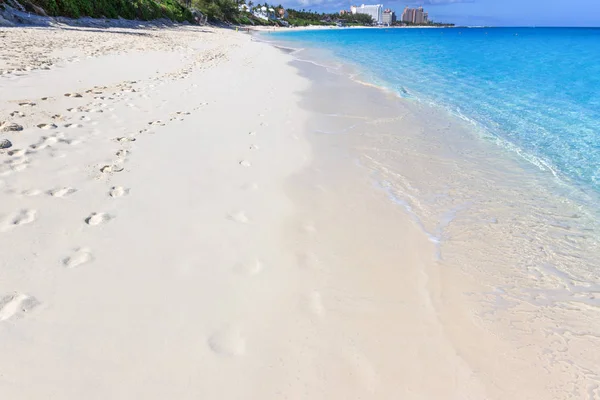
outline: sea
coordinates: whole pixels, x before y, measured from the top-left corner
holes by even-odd
[[[433,244],[432,258],[437,265],[438,285],[429,289],[437,310],[456,306],[481,329],[488,330],[520,352],[532,351],[543,364],[568,372],[570,384],[577,388],[572,398],[593,398],[600,384],[599,353],[580,350],[600,347],[600,28],[482,28],[395,28],[283,30],[261,34],[259,40],[273,42],[292,56],[292,64],[313,83],[302,104],[315,116],[307,126],[307,136],[318,159],[329,159],[342,152],[365,172],[375,187],[412,220]],[[556,391],[562,391],[567,384],[556,381]],[[449,313],[439,312],[440,319]]]
[[[600,121],[600,29],[588,28],[386,28],[298,30],[289,29],[261,34],[260,40],[272,42],[290,52],[300,70],[323,67],[331,78],[320,77],[312,103],[322,115],[314,132],[336,133],[335,149],[346,143],[356,161],[371,173],[375,186],[406,211],[437,247],[436,256],[442,268],[454,268],[491,289],[479,294],[481,302],[488,301],[489,307],[478,315],[510,314],[525,304],[549,311],[574,306],[587,308],[572,318],[587,318],[581,323],[600,318]],[[381,96],[344,86],[340,77],[363,87],[382,92]],[[545,332],[550,338],[554,331],[549,317]],[[600,325],[595,332],[600,342]]]
[[[383,29],[311,30],[277,33],[276,38],[328,50],[336,57],[358,67],[364,80],[391,90],[403,97],[409,97],[441,107],[471,122],[482,130],[498,139],[498,144],[516,152],[529,162],[583,189],[600,193],[600,29],[588,28],[463,28],[441,29]]]

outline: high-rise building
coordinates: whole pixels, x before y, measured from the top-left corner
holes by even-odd
[[[423,24],[424,22],[424,12],[423,7],[419,7],[415,12],[413,23],[419,24]]]
[[[396,16],[395,12],[389,9],[387,9],[383,11],[382,21],[384,25],[388,25],[389,26],[395,23],[396,21]]]
[[[355,7],[356,12],[351,6],[351,10],[353,14],[365,14],[371,16],[375,24],[383,24],[383,5],[379,4],[375,5],[366,5],[364,4],[359,7]]]
[[[424,12],[423,7],[420,7],[416,9],[412,9],[407,6],[404,10],[401,18],[402,22],[408,23],[419,24],[423,24],[428,22],[428,13]]]
[[[405,7],[401,17],[402,22],[408,23],[412,23],[413,22],[415,9],[412,9],[408,7]]]

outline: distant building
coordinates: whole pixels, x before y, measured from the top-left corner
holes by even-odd
[[[261,6],[261,7],[254,9],[252,12],[253,15],[258,18],[266,21],[271,20],[273,20],[277,18],[275,11],[273,8],[268,8],[264,6]]]
[[[340,10],[339,15],[344,15],[348,13],[348,11],[346,10]]]
[[[396,16],[395,12],[389,9],[387,9],[383,11],[382,21],[384,25],[389,25],[387,26],[393,25],[396,21]]]
[[[401,18],[402,22],[408,23],[419,24],[423,24],[428,23],[428,13],[424,11],[422,6],[416,9],[412,9],[407,6],[404,10]]]
[[[402,15],[401,16],[401,21],[404,22],[412,22],[412,16],[409,14],[412,12],[412,8],[411,10],[407,5],[403,11]]]
[[[383,5],[379,4],[375,5],[364,5],[364,4],[359,7],[353,6],[352,5],[351,10],[352,14],[365,14],[371,16],[375,24],[383,24]]]
[[[415,15],[415,19],[413,22],[417,24],[423,24],[424,22],[424,11],[422,7],[420,7],[416,10]]]

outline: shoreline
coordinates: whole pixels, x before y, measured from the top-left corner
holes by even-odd
[[[378,26],[348,26],[342,27],[334,26],[312,25],[311,26],[297,27],[289,27],[257,26],[242,26],[246,29],[249,29],[250,31],[267,33],[268,32],[310,31],[331,30],[345,30],[368,29],[435,29],[458,28],[464,28],[466,27],[450,26]]]
[[[555,181],[549,184],[555,188],[564,187],[564,191],[556,194],[566,193],[576,196],[576,201],[587,207],[591,207],[599,202],[600,197],[598,193],[591,191],[589,187],[585,187],[560,171],[557,171],[543,159],[539,159],[536,155],[529,153],[503,138],[498,136],[482,123],[464,114],[448,105],[435,103],[432,99],[418,93],[402,88],[402,92],[388,86],[382,81],[375,82],[373,77],[363,77],[367,72],[362,66],[333,54],[331,50],[317,47],[310,43],[281,40],[276,37],[267,40],[265,36],[258,35],[258,40],[293,54],[297,60],[320,66],[331,72],[339,70],[355,83],[382,91],[385,95],[392,95],[400,101],[412,102],[422,106],[437,110],[438,114],[442,114],[451,119],[458,119],[470,126],[472,131],[478,140],[489,141],[495,141],[499,148],[499,152],[510,158],[516,158],[525,165],[524,169],[535,167],[534,174],[544,175],[551,174]],[[460,28],[488,28],[486,27],[456,27]]]
[[[584,371],[597,361],[594,355],[580,355],[578,348],[597,345],[600,334],[600,325],[592,323],[598,303],[594,295],[600,284],[592,273],[598,251],[595,239],[584,232],[597,232],[594,210],[585,211],[577,201],[565,201],[563,193],[572,191],[508,150],[498,147],[475,132],[469,123],[440,109],[406,99],[384,88],[355,81],[353,68],[331,67],[332,60],[320,61],[321,53],[307,55],[306,46],[294,55],[300,70],[322,69],[325,77],[319,80],[315,106],[310,107],[315,125],[313,131],[336,139],[319,139],[320,144],[334,141],[334,149],[343,148],[354,162],[369,172],[374,186],[395,203],[436,248],[435,266],[429,277],[434,284],[430,289],[437,312],[459,354],[464,354],[468,365],[497,377],[498,381],[515,382],[510,396],[493,390],[487,394],[492,398],[532,398],[569,396],[563,390],[571,384],[581,388],[593,383],[593,378],[578,380],[576,370]],[[573,368],[573,375],[556,368],[545,367],[544,373],[528,365],[551,365],[556,354],[552,349],[554,341],[564,339],[554,326],[556,317],[569,326],[566,331],[587,325],[591,336],[578,342],[571,335],[562,355]],[[502,369],[488,364],[485,360],[498,358],[491,348],[504,348],[504,353],[512,355],[502,363],[513,366]],[[385,118],[379,110],[396,110]],[[530,313],[539,315],[535,321],[525,317]],[[531,346],[528,352],[515,351],[523,346]],[[320,73],[307,73],[312,81]],[[523,332],[515,332],[515,326],[525,327]],[[577,311],[567,312],[562,309],[571,306]],[[547,373],[554,376],[546,381],[542,376]],[[428,121],[426,128],[418,121]],[[563,239],[563,229],[570,231]],[[537,253],[535,262],[529,258]],[[334,63],[344,62],[333,58]]]

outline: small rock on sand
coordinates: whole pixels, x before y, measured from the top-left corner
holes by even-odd
[[[0,139],[0,149],[6,149],[12,147],[12,143],[7,139]]]

